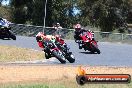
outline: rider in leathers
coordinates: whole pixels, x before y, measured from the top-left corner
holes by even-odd
[[[94,41],[94,32],[90,30],[86,30],[80,27],[82,26],[80,24],[76,24],[74,27],[75,29],[75,33],[74,37],[77,42],[78,40],[79,49],[82,49],[82,41],[80,35],[84,33],[84,32],[88,32],[92,33],[92,38]]]

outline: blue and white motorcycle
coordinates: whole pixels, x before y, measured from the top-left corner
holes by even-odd
[[[10,28],[9,22],[1,18],[0,19],[0,39],[5,39],[6,38],[10,39],[10,38],[14,40],[16,40],[16,38],[15,34],[11,31],[11,26]]]

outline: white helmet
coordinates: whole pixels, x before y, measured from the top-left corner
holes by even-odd
[[[44,35],[44,33],[42,32],[38,32],[38,35],[37,33],[36,37],[39,36],[40,36],[40,37]]]
[[[56,24],[60,26],[60,23],[58,23]]]
[[[80,24],[76,24],[75,27],[75,29],[81,29],[81,25]]]

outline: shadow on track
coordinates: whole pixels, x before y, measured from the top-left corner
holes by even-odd
[[[98,54],[94,52],[95,53],[91,52],[80,52],[78,53],[89,54]]]
[[[0,38],[0,40],[12,40],[9,38]]]

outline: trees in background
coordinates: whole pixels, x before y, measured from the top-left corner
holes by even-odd
[[[29,23],[35,25],[43,25],[44,17],[45,13],[44,8],[45,10],[45,0],[10,0],[10,6],[12,7],[13,15],[13,19],[14,17],[13,21],[17,23]],[[47,0],[47,6],[46,10],[47,8],[46,15],[46,26],[53,26],[51,25],[55,22],[60,22],[64,27],[68,27],[71,26],[74,21],[73,19],[74,17],[73,11],[74,1],[70,0],[64,0],[66,1],[60,0]]]
[[[27,11],[25,3],[26,3],[26,0],[10,0],[10,4],[12,12],[12,21],[16,23],[24,24],[25,23],[27,19],[26,18],[26,11]]]
[[[10,8],[5,6],[0,6],[0,17],[2,17],[8,19],[10,22],[12,20],[11,17],[12,16]]]
[[[8,1],[6,0],[0,0],[0,6],[1,6],[3,1]]]
[[[130,0],[47,0],[47,9],[46,26],[53,26],[51,25],[55,22],[60,22],[62,26],[68,28],[72,28],[74,24],[78,22],[85,26],[89,25],[99,27],[101,28],[101,31],[112,31],[116,29],[119,29],[120,32],[123,32],[126,27],[126,23],[132,23],[132,1]],[[44,13],[45,5],[45,0],[10,0],[10,7],[12,10],[12,14],[13,12],[12,19],[14,21],[12,22],[25,24],[25,23],[29,24],[38,25],[43,25],[44,17],[45,11]],[[79,11],[79,13],[75,15],[75,11]],[[2,0],[0,0],[1,3]]]
[[[7,19],[11,21],[12,20],[11,17],[12,16],[10,7],[6,6],[4,6],[3,7],[2,2],[6,1],[5,2],[8,0],[0,0],[0,17],[6,18]]]
[[[88,23],[97,27],[100,27],[102,31],[112,31],[117,28],[121,29],[123,28],[124,30],[127,22],[127,19],[130,7],[129,9],[129,1],[127,0],[77,0],[81,2],[78,2],[78,6],[80,7],[81,11],[81,17],[85,19],[86,20],[88,21],[84,21],[84,23]]]

